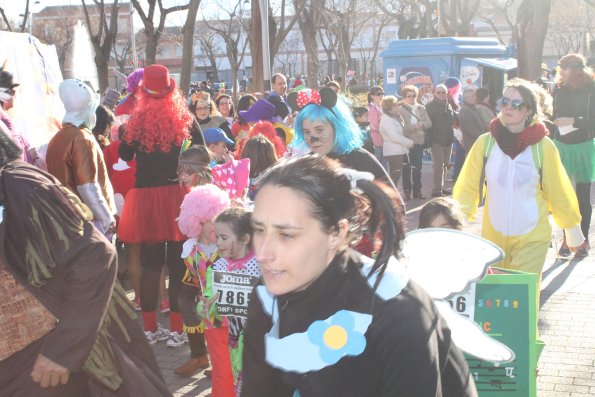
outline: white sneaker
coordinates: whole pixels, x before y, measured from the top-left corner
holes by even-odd
[[[180,333],[173,331],[175,332],[170,332],[169,337],[166,343],[167,347],[175,348],[180,347],[184,345],[185,341],[182,333]]]
[[[160,341],[167,340],[169,337],[169,331],[166,329],[162,328],[160,324],[158,324],[157,329],[155,332],[147,331],[145,331],[145,335],[149,343],[149,344],[153,345]]]

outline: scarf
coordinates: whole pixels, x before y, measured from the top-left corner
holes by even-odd
[[[537,143],[550,133],[543,122],[535,122],[528,126],[520,133],[513,133],[504,126],[498,117],[491,121],[491,132],[502,151],[513,159],[519,154],[524,151],[527,147]]]

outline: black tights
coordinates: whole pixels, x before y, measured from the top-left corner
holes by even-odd
[[[592,212],[592,208],[590,199],[591,183],[576,183],[576,193],[578,201],[579,206],[579,210],[582,218],[581,223],[581,229],[585,238],[588,242],[589,236],[589,231],[591,220]]]
[[[168,293],[171,312],[178,312],[178,294],[185,267],[181,255],[183,242],[168,241],[163,243],[141,245],[141,264],[142,268],[140,289],[141,303],[141,308],[143,312],[151,312],[156,310],[159,292],[159,286],[162,269],[164,262],[167,266],[169,271],[169,284]]]

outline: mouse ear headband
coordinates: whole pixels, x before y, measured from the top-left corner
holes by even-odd
[[[287,101],[288,105],[295,111],[301,111],[306,106],[311,104],[320,105],[325,107],[332,111],[337,102],[337,93],[333,90],[324,86],[320,91],[308,88],[298,91],[294,91],[288,94]]]

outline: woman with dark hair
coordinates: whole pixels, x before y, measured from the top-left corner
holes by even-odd
[[[110,109],[103,105],[97,107],[95,112],[96,116],[96,123],[92,130],[92,132],[100,146],[102,150],[106,148],[110,144],[110,139],[111,127],[115,120],[115,116]]]
[[[222,117],[226,119],[230,127],[235,120],[236,114],[233,102],[230,96],[226,94],[221,94],[216,97],[215,102],[217,108]]]
[[[230,126],[225,118],[221,116],[215,104],[211,99],[211,95],[207,92],[199,91],[192,95],[189,109],[194,117],[191,134],[193,138],[193,144],[205,144],[204,137],[202,142],[198,142],[195,136],[201,136],[207,128],[218,128],[222,129],[230,140],[234,142],[235,141],[231,133]],[[228,148],[233,150],[233,146]]]
[[[239,99],[237,108],[238,116],[234,123],[232,124],[231,129],[232,135],[236,138],[241,131],[247,131],[251,128],[246,121],[241,118],[239,111],[247,111],[253,104],[257,102],[256,97],[250,94],[245,94]]]
[[[450,331],[426,292],[408,278],[398,260],[403,236],[401,220],[403,211],[395,191],[373,180],[373,175],[342,168],[334,161],[313,155],[284,162],[270,170],[262,180],[252,217],[254,247],[263,280],[256,286],[248,308],[248,320],[244,336],[244,378],[242,396],[388,396],[402,395],[433,396],[477,396],[476,390],[463,355],[451,340]],[[376,260],[360,256],[349,245],[365,230],[385,236]]]
[[[575,190],[579,205],[581,217],[581,229],[586,239],[574,256],[586,257],[590,248],[588,240],[588,236],[592,213],[592,209],[590,195],[591,185],[595,178],[595,79],[592,69],[587,67],[585,58],[578,54],[570,54],[563,57],[560,61],[560,70],[558,88],[554,95],[554,121],[561,131],[553,138],[567,173],[575,183]],[[571,254],[565,237],[560,250],[559,254],[566,257]]]
[[[484,196],[484,180],[487,185],[483,218],[482,236],[502,248],[505,253],[505,259],[498,266],[527,272],[541,274],[553,231],[548,217],[551,212],[558,226],[565,229],[569,246],[576,249],[585,241],[580,228],[580,216],[577,200],[554,143],[547,136],[547,130],[542,118],[538,95],[532,83],[521,79],[512,79],[505,86],[500,104],[501,114],[491,122],[491,131],[480,136],[471,148],[454,189],[453,198],[459,202],[464,213],[472,221]]]

